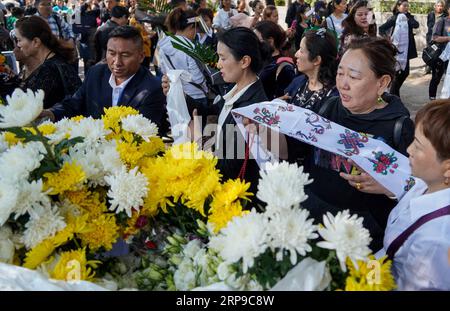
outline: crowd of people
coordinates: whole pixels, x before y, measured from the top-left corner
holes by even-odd
[[[3,88],[4,92],[11,92],[13,87],[45,91],[44,112],[40,115],[54,121],[78,115],[101,117],[103,108],[120,105],[131,106],[158,125],[160,136],[170,135],[170,125],[167,120],[166,99],[171,86],[167,73],[175,69],[189,72],[192,81],[183,81],[183,88],[193,130],[197,117],[213,125],[215,129],[210,150],[220,155],[218,166],[224,179],[240,177],[251,183],[251,192],[256,193],[259,175],[259,166],[253,158],[242,159],[236,154],[240,147],[248,148],[248,143],[235,128],[236,122],[231,113],[232,109],[277,98],[311,111],[347,128],[384,142],[398,152],[409,157],[413,176],[420,178],[418,184],[403,197],[397,197],[355,164],[340,156],[303,143],[278,133],[279,150],[266,146],[279,159],[302,165],[314,181],[305,188],[309,198],[303,205],[319,223],[326,212],[334,214],[345,209],[361,216],[372,237],[371,249],[379,256],[388,255],[393,259],[393,270],[399,289],[411,290],[428,289],[450,290],[450,175],[450,99],[436,100],[438,85],[449,63],[441,60],[429,68],[432,74],[429,90],[430,101],[419,111],[414,122],[400,97],[400,90],[410,71],[410,60],[418,56],[413,33],[420,25],[410,12],[408,0],[398,0],[393,7],[393,16],[378,26],[369,1],[320,0],[311,5],[302,0],[297,0],[289,6],[286,16],[286,29],[281,27],[276,6],[270,1],[222,0],[216,13],[202,0],[188,3],[184,0],[171,0],[172,8],[161,23],[161,18],[142,11],[135,0],[124,3],[114,0],[89,0],[68,4],[60,0],[52,5],[50,0],[34,0],[5,6],[3,30],[9,34],[2,38],[2,49],[13,51],[21,66],[18,74],[10,73],[11,89]],[[217,68],[220,72],[222,88],[214,89],[205,65],[174,45],[174,38],[207,46],[218,54]],[[429,14],[427,40],[436,43],[443,49],[450,37],[450,5],[438,0],[433,11]],[[84,80],[79,79],[79,58],[84,62]],[[164,36],[164,31],[170,32],[173,36]]]

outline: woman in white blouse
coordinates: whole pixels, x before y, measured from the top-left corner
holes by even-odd
[[[200,68],[194,59],[183,51],[176,49],[173,45],[173,39],[168,35],[158,42],[159,56],[159,60],[161,67],[161,71],[164,75],[170,70],[174,69],[187,71],[191,76],[191,82],[182,81],[184,92],[200,103],[207,104],[207,88],[204,76]],[[174,34],[188,44],[192,45],[197,33],[197,13],[191,10],[184,11],[180,8],[176,8],[166,17],[166,24],[170,32]]]
[[[415,139],[408,149],[409,156],[413,176],[417,177],[416,183],[400,201],[390,214],[384,238],[384,248],[377,253],[377,258],[387,254],[393,261],[393,272],[399,290],[450,290],[450,135],[450,100],[438,100],[430,103],[420,110],[416,117],[416,126]]]
[[[347,16],[346,12],[347,8],[347,0],[334,0],[332,3],[333,13],[329,15],[326,19],[326,24],[328,29],[332,30],[336,33],[337,37],[337,39],[339,39],[341,35],[343,30],[342,26],[342,22]]]
[[[231,27],[230,18],[231,17],[238,14],[237,10],[231,8],[231,0],[222,0],[221,2],[221,6],[213,20],[213,27],[220,31],[229,29]]]

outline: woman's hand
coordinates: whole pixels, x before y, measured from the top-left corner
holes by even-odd
[[[282,95],[284,96],[278,97],[278,99],[283,100],[287,102],[288,102],[290,101],[292,97],[287,93],[286,94]]]
[[[348,159],[348,163],[349,162],[358,169],[361,173],[360,175],[356,175],[346,174],[341,172],[339,176],[346,180],[347,180],[350,185],[358,190],[358,191],[371,194],[383,194],[389,197],[395,197],[395,195],[379,183],[371,176],[358,166],[350,159]]]
[[[170,88],[170,80],[167,75],[163,75],[162,77],[162,81],[161,85],[163,90],[164,95],[167,96],[168,92]]]
[[[292,39],[294,36],[296,32],[296,30],[292,28],[288,28],[286,31],[286,34],[287,38]]]

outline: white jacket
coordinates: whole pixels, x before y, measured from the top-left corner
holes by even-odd
[[[202,86],[204,91],[207,92],[207,88],[204,76],[194,59],[185,53],[173,47],[170,36],[167,36],[158,42],[159,52],[159,61],[162,73],[167,74],[168,70],[174,69],[187,71],[192,77],[192,82],[193,82]],[[186,94],[195,99],[205,98],[205,93],[197,87],[187,82],[183,81],[183,89]],[[182,36],[176,36],[183,39],[193,44],[190,40]]]

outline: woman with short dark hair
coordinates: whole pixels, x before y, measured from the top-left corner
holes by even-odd
[[[375,256],[379,258],[387,254],[393,261],[392,272],[399,290],[450,290],[450,268],[448,260],[450,245],[450,138],[450,100],[438,100],[429,103],[417,113],[415,139],[408,149],[409,158],[412,174],[416,179],[415,185],[409,190],[392,211],[389,217],[384,239],[384,246]]]
[[[233,179],[240,177],[251,183],[250,191],[256,194],[259,177],[259,168],[255,160],[242,157],[243,151],[249,146],[236,128],[236,123],[231,113],[232,109],[262,102],[267,100],[262,84],[257,75],[270,57],[270,48],[265,42],[261,42],[253,31],[245,27],[237,27],[218,34],[218,41],[217,52],[219,57],[218,64],[223,80],[227,83],[234,84],[234,87],[223,96],[216,97],[213,105],[203,106],[197,104],[188,97],[186,99],[189,110],[193,111],[194,121],[189,125],[193,129],[195,125],[196,116],[201,115],[203,120],[210,119],[214,116],[218,123],[213,125],[215,134],[213,138],[213,149],[218,159],[218,165],[224,180]],[[167,95],[170,86],[168,78],[164,76],[162,80],[163,91]]]

